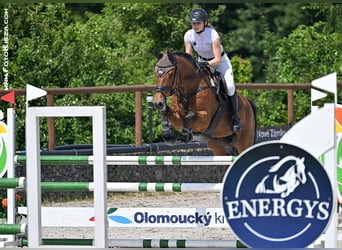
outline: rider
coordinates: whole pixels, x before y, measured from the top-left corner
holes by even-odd
[[[219,35],[215,29],[208,24],[208,15],[206,11],[200,7],[191,11],[189,18],[192,28],[187,31],[184,36],[185,49],[186,53],[192,55],[193,48],[198,54],[198,63],[200,67],[205,67],[208,65],[212,66],[224,76],[227,87],[227,93],[224,94],[227,96],[232,108],[232,125],[234,133],[241,131],[242,127],[238,114],[238,100],[235,87],[231,63],[221,44]]]

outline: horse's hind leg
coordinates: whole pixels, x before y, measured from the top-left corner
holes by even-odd
[[[215,156],[224,156],[231,155],[231,150],[234,150],[234,148],[236,153],[237,152],[236,149],[233,147],[232,142],[230,137],[227,137],[223,138],[217,138],[211,139],[207,142],[208,146],[212,151]],[[225,165],[224,168],[226,171],[230,165]]]
[[[229,155],[235,156],[239,155],[239,153],[236,147],[232,144],[230,146],[229,144],[226,148],[226,152],[228,156]]]

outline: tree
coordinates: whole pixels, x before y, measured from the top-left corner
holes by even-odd
[[[302,25],[297,28],[287,37],[280,40],[278,48],[267,69],[267,79],[271,82],[282,82],[286,83],[290,82],[297,83],[305,82],[308,83],[317,78],[336,71],[341,80],[342,66],[342,37],[341,32],[329,33],[326,22],[318,22],[311,26],[306,26]],[[301,119],[310,112],[310,98],[309,93],[302,91],[296,91],[295,96],[295,120]],[[273,107],[279,105],[279,101],[271,104]]]
[[[265,82],[265,68],[270,57],[274,51],[272,50],[274,42],[288,35],[295,28],[301,24],[310,25],[314,23],[313,16],[313,10],[302,8],[303,4],[297,3],[283,3],[279,4],[271,3],[247,3],[243,4],[231,4],[227,6],[227,9],[220,19],[220,29],[222,29],[222,39],[226,45],[231,55],[236,55],[251,60],[253,67],[253,82]]]
[[[280,80],[301,79],[287,74],[289,67],[277,67],[286,60],[281,56],[286,56],[288,34],[299,24],[303,23],[307,25],[329,15],[330,5],[325,9],[308,8],[303,10],[299,4],[230,4],[226,5],[209,3],[203,5],[184,3],[180,4],[142,3],[111,3],[90,5],[79,12],[73,5],[60,3],[56,4],[14,4],[3,5],[9,11],[11,39],[9,51],[10,73],[9,78],[10,88],[24,88],[27,83],[40,87],[68,87],[145,84],[154,85],[155,81],[153,69],[156,61],[152,53],[154,47],[164,52],[168,49],[173,51],[184,50],[183,37],[185,31],[190,28],[188,21],[189,12],[196,7],[203,7],[208,10],[211,23],[217,27],[226,50],[232,59],[235,82],[251,82],[251,76],[258,80],[264,77],[263,69],[271,57],[271,63],[267,71],[268,79]],[[56,105],[105,105],[107,110],[108,143],[132,143],[134,139],[134,94],[129,93],[107,95],[91,95],[55,96]],[[278,125],[284,122],[284,102],[279,103],[285,96],[283,92],[277,92],[269,98],[263,93],[246,92],[252,100],[256,100],[261,114],[261,125]],[[90,136],[91,122],[87,120],[65,119],[56,120],[57,144],[90,143]],[[24,144],[25,98],[17,97],[17,137],[18,147],[23,148]],[[341,34],[339,15],[331,15],[330,33],[334,35],[334,44],[327,44],[326,52],[330,53],[333,46],[340,46],[337,28]],[[159,113],[155,112],[153,119],[154,134],[159,135],[161,130]],[[47,146],[47,128],[45,120],[42,125],[42,145]],[[148,119],[143,119],[144,141],[148,141]],[[34,101],[34,105],[47,105],[43,99]],[[299,39],[292,37],[288,40],[298,40],[293,46],[299,46]],[[144,102],[144,117],[147,117],[147,106]],[[334,58],[329,62],[334,65],[338,65]],[[271,113],[276,105],[277,113]],[[299,37],[301,31],[309,32],[304,29],[297,32]],[[314,61],[320,59],[313,56]]]

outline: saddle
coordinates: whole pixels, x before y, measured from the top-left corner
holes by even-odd
[[[206,70],[210,78],[211,87],[215,89],[220,103],[223,102],[227,105],[228,109],[230,109],[230,103],[228,100],[227,91],[228,93],[227,87],[224,76],[213,67],[208,65],[206,68]]]
[[[225,81],[224,76],[213,67],[208,65],[205,69],[208,74],[210,77],[210,87],[214,89],[217,95],[219,103],[220,104],[214,116],[211,121],[209,126],[205,132],[204,134],[210,137],[218,124],[223,114],[224,109],[226,106],[228,110],[231,109],[230,103],[228,100],[227,91],[227,87]]]

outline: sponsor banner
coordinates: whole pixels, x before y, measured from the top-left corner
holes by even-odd
[[[108,208],[107,215],[109,227],[177,227],[181,228],[188,227],[206,227],[210,228],[215,227],[228,227],[222,208],[142,208]],[[76,226],[85,227],[93,227],[96,220],[94,217],[94,208],[81,207],[77,208],[73,207],[42,207],[42,226],[51,227],[55,226],[70,227]],[[27,208],[19,207],[19,213],[25,214]]]
[[[316,240],[327,228],[332,217],[335,201],[332,187],[329,177],[319,161],[308,152],[294,145],[275,141],[261,143],[253,146],[240,155],[226,173],[223,184],[222,201],[224,211],[228,224],[237,236],[246,246],[259,248],[268,247],[280,248],[293,247],[297,248],[306,247]]]
[[[337,104],[336,107],[336,150],[337,158],[336,162],[337,166],[337,174],[338,194],[338,199],[339,203],[342,203],[342,155],[342,105]]]
[[[256,143],[258,143],[266,141],[278,140],[292,127],[290,126],[280,126],[276,127],[271,127],[257,128],[256,135]]]
[[[210,208],[132,208],[120,209],[122,208],[115,209],[109,209],[108,220],[110,226],[125,226],[125,225],[137,227],[144,227],[148,226],[155,227],[221,227],[225,225],[225,221],[222,208]]]
[[[7,126],[4,122],[0,121],[0,178],[2,178],[6,173],[8,168],[8,164],[9,164],[11,160],[8,154],[8,131]]]

